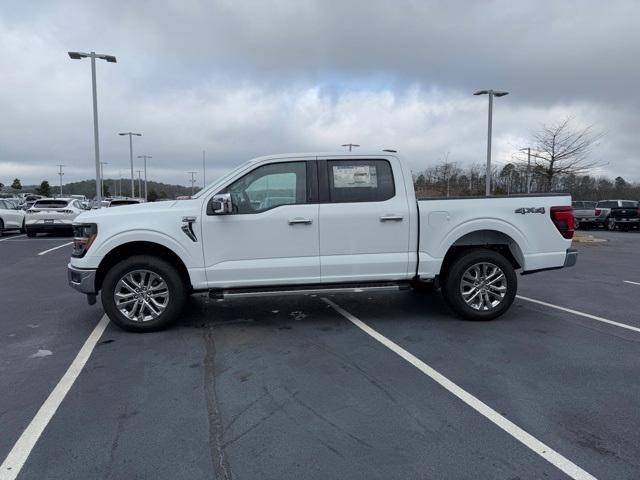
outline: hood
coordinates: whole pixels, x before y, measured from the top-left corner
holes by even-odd
[[[109,219],[121,217],[124,215],[142,215],[149,213],[169,210],[179,201],[173,200],[168,201],[150,202],[131,205],[127,205],[108,208],[104,207],[100,209],[82,212],[76,219],[76,222],[95,222],[104,219],[109,218]]]

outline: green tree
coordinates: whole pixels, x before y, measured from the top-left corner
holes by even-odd
[[[15,178],[12,183],[11,188],[15,190],[21,190],[22,188],[22,186],[20,180],[17,178]]]
[[[150,189],[148,192],[148,201],[150,202],[154,202],[158,200],[158,195],[155,189]]]
[[[43,180],[38,188],[36,188],[36,193],[43,196],[48,197],[51,195],[51,190],[49,182],[45,180]]]

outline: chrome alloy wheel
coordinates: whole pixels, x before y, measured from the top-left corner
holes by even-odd
[[[463,299],[467,305],[475,310],[484,311],[490,310],[497,307],[505,297],[507,292],[507,280],[505,274],[497,265],[486,262],[482,262],[470,266],[461,277],[460,290]]]
[[[124,275],[117,283],[114,292],[114,302],[119,312],[131,321],[140,322],[145,322],[153,320],[163,313],[169,302],[169,289],[164,279],[156,273],[148,270],[134,270]]]

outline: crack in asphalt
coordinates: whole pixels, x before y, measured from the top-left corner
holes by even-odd
[[[215,478],[221,480],[232,480],[232,474],[231,470],[224,447],[223,438],[223,428],[217,401],[215,369],[215,359],[216,351],[214,337],[213,326],[210,325],[204,328],[205,351],[204,366],[204,384],[208,415],[209,427],[209,442],[211,450],[211,457],[215,474]]]

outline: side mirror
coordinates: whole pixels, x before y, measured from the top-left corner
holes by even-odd
[[[223,215],[232,213],[232,203],[231,194],[227,193],[216,194],[208,203],[207,206],[207,215]]]

